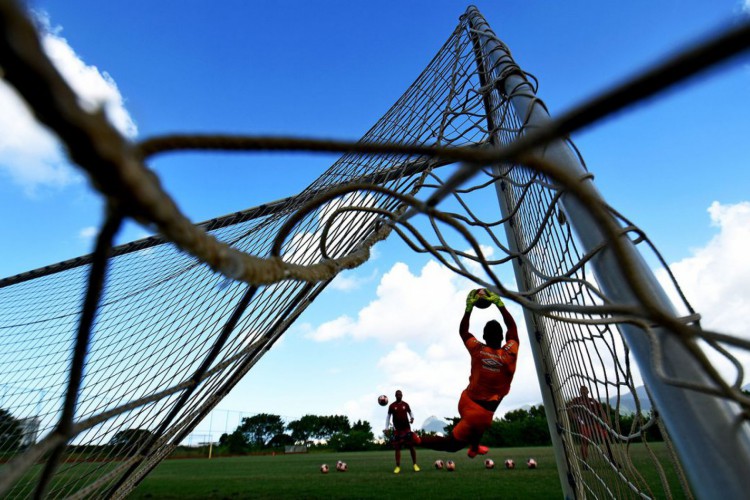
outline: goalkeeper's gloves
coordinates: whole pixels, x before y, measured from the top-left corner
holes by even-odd
[[[466,307],[465,311],[470,312],[473,308],[475,304],[481,297],[477,296],[477,291],[479,290],[471,290],[468,294],[466,300]]]
[[[502,307],[505,305],[504,304],[500,296],[492,291],[486,290],[486,294],[485,298],[490,302],[494,304],[498,307]]]

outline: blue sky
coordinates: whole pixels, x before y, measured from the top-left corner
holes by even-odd
[[[357,139],[398,99],[451,34],[468,4],[453,1],[311,2],[184,1],[118,2],[46,0],[29,3],[50,26],[47,48],[84,99],[106,104],[120,130],[137,139],[172,132],[213,132]],[[750,99],[750,59],[747,55],[573,135],[605,200],[646,230],[676,272],[690,300],[705,317],[705,325],[746,337],[750,329],[750,266],[743,254],[750,243]],[[451,416],[468,375],[468,361],[455,333],[467,285],[393,241],[379,245],[371,262],[340,277],[223,403],[211,422],[198,427],[221,433],[239,413],[273,412],[292,419],[307,413],[349,415],[352,420],[366,418],[379,430],[385,416],[374,398],[401,388],[420,421],[430,415]],[[522,68],[539,78],[539,94],[554,116],[692,44],[749,16],[749,0],[596,2],[494,1],[474,2]],[[5,236],[0,247],[0,276],[8,276],[89,252],[102,209],[101,199],[89,188],[84,178],[66,163],[55,141],[26,119],[23,108],[4,84],[0,86],[0,230]],[[274,154],[264,155],[180,154],[157,159],[152,165],[185,214],[197,222],[298,193],[335,160],[335,155]],[[500,412],[540,400],[528,355]],[[441,291],[436,304],[408,303],[407,312],[395,305],[427,287]],[[143,237],[148,232],[132,223],[119,236],[120,243]]]

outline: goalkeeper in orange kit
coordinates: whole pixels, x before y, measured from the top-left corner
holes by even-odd
[[[471,357],[471,370],[468,387],[461,394],[458,406],[460,419],[448,436],[423,436],[421,446],[437,450],[454,452],[469,446],[468,455],[471,459],[478,454],[486,454],[489,450],[486,446],[480,445],[480,441],[484,433],[491,425],[495,411],[504,397],[509,391],[516,368],[519,341],[516,323],[498,295],[486,289],[478,289],[470,291],[467,297],[465,313],[460,323],[459,334]],[[503,328],[497,320],[491,320],[485,325],[483,335],[484,343],[480,342],[469,330],[471,312],[479,300],[488,301],[497,307],[506,326],[505,343],[503,343]]]

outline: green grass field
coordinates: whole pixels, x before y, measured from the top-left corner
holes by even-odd
[[[496,468],[489,470],[485,468],[483,458],[468,459],[464,451],[455,454],[418,449],[418,462],[422,469],[419,473],[413,472],[408,451],[402,456],[402,472],[398,475],[392,474],[395,464],[393,451],[346,453],[323,452],[303,454],[208,458],[173,459],[162,462],[128,497],[135,499],[158,498],[202,498],[213,499],[236,498],[391,498],[399,496],[409,498],[477,498],[532,499],[563,498],[552,447],[494,448],[488,456],[496,462]],[[636,473],[641,484],[648,484],[655,499],[668,498],[663,489],[655,466],[643,444],[630,446],[629,474]],[[674,498],[684,498],[673,469],[666,466],[665,473]],[[669,464],[667,448],[662,443],[653,443],[650,448],[662,464]],[[435,459],[454,460],[457,466],[454,472],[433,469]],[[635,494],[623,483],[610,485],[613,495],[630,497]],[[336,472],[335,467],[337,459],[346,462],[350,469],[346,472]],[[514,458],[516,469],[508,470],[503,467],[504,458]],[[534,457],[540,465],[535,469],[528,469],[525,464],[528,457]],[[598,482],[591,472],[583,472],[585,481]],[[328,474],[322,474],[319,469],[324,462],[332,469]]]
[[[206,459],[179,459],[163,461],[128,498],[389,498],[399,496],[410,498],[561,498],[562,494],[551,447],[508,449],[489,454],[497,464],[493,470],[485,469],[482,457],[470,460],[463,451],[455,454],[418,449],[418,462],[423,470],[418,473],[413,472],[408,451],[403,454],[401,475],[392,474],[395,464],[393,451],[346,453],[315,453],[291,455],[258,456]],[[454,472],[434,469],[433,463],[437,458],[454,460],[457,466]],[[526,469],[525,462],[531,455],[539,462],[539,468],[532,470]],[[501,464],[508,456],[516,461],[517,469],[506,470]],[[335,465],[337,460],[342,460],[350,466],[348,472],[336,472]],[[321,463],[327,463],[332,469],[327,475],[318,471]]]
[[[307,454],[246,456],[237,457],[168,459],[159,464],[128,497],[133,499],[192,498],[220,499],[249,498],[389,498],[399,496],[411,498],[479,498],[531,499],[563,498],[552,447],[492,449],[489,455],[497,464],[495,469],[486,470],[482,456],[470,460],[463,451],[454,454],[418,449],[418,462],[423,469],[420,473],[413,472],[408,452],[403,454],[401,475],[392,473],[395,464],[393,451],[381,451],[350,453],[312,452]],[[631,444],[622,472],[656,499],[670,498],[663,488],[657,467],[650,453],[655,455],[661,464],[673,498],[684,498],[664,443],[653,443],[649,449],[643,444]],[[77,462],[62,465],[50,485],[50,495],[65,497],[95,480],[106,472],[118,467],[119,463]],[[634,491],[600,459],[595,458],[590,463],[601,477],[597,477],[593,471],[581,471],[583,483],[592,496],[634,497]],[[39,463],[21,480],[14,491],[14,495],[22,497],[32,495],[43,465]],[[433,461],[453,459],[458,466],[454,472],[433,469]],[[344,460],[350,468],[347,472],[336,472],[336,460]],[[503,468],[504,458],[512,458],[517,462],[514,471]],[[540,465],[537,469],[529,469],[524,465],[528,457],[534,457]],[[320,467],[325,462],[332,470],[327,474],[321,474]]]

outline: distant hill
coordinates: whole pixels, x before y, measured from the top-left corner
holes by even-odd
[[[632,414],[636,412],[635,400],[632,394],[627,393],[620,396],[620,410],[622,414]],[[651,404],[644,386],[640,386],[636,388],[636,393],[638,396],[641,407],[641,411],[644,413],[650,412],[651,408]],[[609,404],[613,407],[615,407],[617,401],[616,397],[609,398]],[[750,384],[741,387],[742,390],[750,392]]]
[[[636,411],[635,397],[630,393],[626,393],[620,395],[620,413],[625,414],[634,414]],[[636,387],[636,394],[639,400],[641,412],[644,413],[648,413],[651,409],[651,403],[645,388],[644,386]],[[613,409],[617,403],[617,397],[611,397],[608,402]]]
[[[444,429],[448,424],[448,422],[434,415],[427,418],[422,424],[421,429],[428,432],[434,432],[444,434]]]

